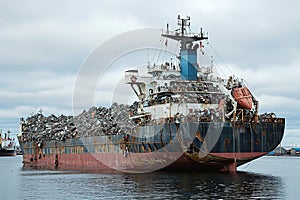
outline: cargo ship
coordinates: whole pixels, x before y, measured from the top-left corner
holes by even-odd
[[[0,129],[0,157],[5,156],[16,156],[16,152],[14,144],[13,139],[10,138],[10,131],[6,132],[4,138],[2,138],[2,132]]]
[[[190,17],[184,18],[178,17],[179,28],[174,31],[169,31],[168,24],[166,31],[162,33],[162,37],[178,42],[179,46],[178,62],[148,63],[146,74],[140,73],[138,69],[130,69],[125,72],[125,83],[131,87],[138,100],[131,105],[121,105],[114,103],[110,108],[100,107],[94,107],[77,116],[44,116],[41,112],[20,121],[20,132],[18,139],[23,152],[23,162],[25,166],[34,166],[70,169],[75,168],[82,169],[101,170],[110,169],[128,172],[146,172],[158,170],[212,171],[235,172],[237,167],[262,156],[276,148],[280,143],[284,133],[285,119],[276,117],[274,113],[258,114],[259,103],[243,80],[232,75],[226,79],[219,77],[214,71],[212,66],[204,66],[198,61],[198,57],[203,51],[203,42],[208,40],[207,34],[204,34],[202,30],[196,34],[189,31]]]

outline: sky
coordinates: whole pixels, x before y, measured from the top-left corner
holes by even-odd
[[[286,146],[300,146],[300,126],[299,122],[300,104],[300,41],[298,37],[300,33],[300,21],[298,15],[299,1],[260,0],[242,1],[234,0],[220,1],[189,0],[185,1],[173,0],[158,1],[133,0],[119,1],[115,0],[107,1],[86,1],[80,0],[76,1],[58,0],[47,1],[27,0],[2,0],[0,4],[0,119],[0,128],[4,131],[11,130],[14,135],[18,133],[19,117],[27,117],[41,109],[45,115],[53,114],[72,114],[74,88],[81,69],[89,56],[102,44],[124,32],[147,28],[161,29],[166,27],[166,23],[170,23],[170,29],[176,29],[177,14],[191,17],[192,28],[197,31],[202,27],[209,33],[209,42],[218,53],[219,59],[234,74],[246,80],[251,91],[260,102],[260,112],[275,112],[278,116],[286,118],[285,136],[281,145]],[[104,95],[97,99],[97,106],[106,104]],[[106,83],[106,90],[109,90],[109,78]]]

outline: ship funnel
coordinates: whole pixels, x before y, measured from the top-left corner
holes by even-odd
[[[207,37],[206,37],[202,31],[202,27],[199,34],[193,34],[189,32],[186,31],[189,30],[190,24],[190,18],[188,15],[187,18],[181,18],[179,14],[178,16],[178,23],[179,29],[176,30],[172,32],[167,31],[167,33],[161,35],[164,36],[164,37],[179,41],[181,43],[180,50],[180,57],[181,79],[183,80],[196,81],[197,79],[198,64],[197,61],[197,49],[199,48],[199,44],[195,42],[200,41],[200,47],[201,45],[201,40],[205,40],[209,38]]]
[[[197,66],[198,68],[197,59],[197,50],[195,49],[181,49],[180,52],[180,61],[181,75],[181,79],[184,80],[196,81],[197,79]]]

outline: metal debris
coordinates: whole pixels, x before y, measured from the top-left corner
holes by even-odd
[[[110,135],[127,133],[134,127],[134,123],[129,118],[129,113],[133,112],[133,108],[126,105],[114,103],[110,108],[100,107],[92,107],[87,111],[85,110],[80,114],[76,116],[64,116],[66,115],[54,116],[56,115],[44,116],[41,112],[29,117],[25,120],[21,121],[22,129],[22,136],[24,141],[31,141],[54,140],[64,140],[68,138],[81,137],[86,137],[100,135]]]

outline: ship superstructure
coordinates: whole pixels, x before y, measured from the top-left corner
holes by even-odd
[[[167,30],[162,36],[170,39],[177,40],[180,44],[179,65],[168,62],[160,64],[148,64],[148,75],[140,75],[138,70],[130,70],[126,71],[125,76],[126,83],[131,86],[139,100],[138,105],[138,114],[150,116],[154,120],[158,120],[162,118],[171,118],[179,114],[186,116],[190,114],[199,114],[197,115],[212,113],[210,120],[219,121],[229,121],[233,122],[242,121],[246,118],[250,118],[257,122],[258,118],[258,102],[241,80],[232,76],[225,80],[215,75],[213,71],[213,66],[200,66],[197,60],[197,56],[199,49],[202,51],[202,40],[208,39],[202,31],[198,34],[187,33],[187,28],[190,24],[188,16],[185,20],[179,16],[178,21],[179,29],[172,31]]]

